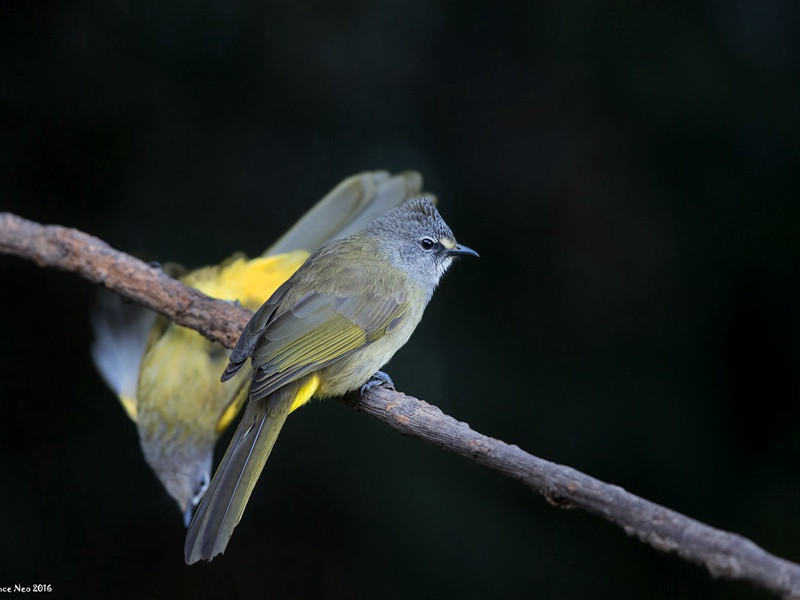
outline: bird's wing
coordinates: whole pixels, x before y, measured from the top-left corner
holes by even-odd
[[[231,354],[230,362],[222,376],[223,381],[233,376],[252,355],[254,372],[251,390],[252,399],[262,398],[281,386],[371,343],[398,325],[408,309],[407,295],[399,281],[394,285],[384,282],[377,286],[365,281],[364,275],[358,269],[340,268],[334,263],[339,259],[334,251],[325,251],[317,257],[317,267],[322,276],[314,280],[312,292],[301,293],[303,274],[284,283],[254,315],[244,330]]]
[[[255,400],[266,396],[285,384],[326,366],[338,359],[373,342],[395,327],[402,319],[408,308],[405,292],[398,292],[381,297],[373,292],[364,292],[351,296],[329,295],[317,292],[308,293],[286,310],[274,315],[264,330],[252,355],[255,370],[251,386],[251,398]]]
[[[292,287],[290,282],[286,280],[267,300],[255,313],[246,326],[231,353],[228,364],[220,379],[224,382],[234,376],[241,368],[246,360],[250,357],[269,323],[279,308],[281,302]]]

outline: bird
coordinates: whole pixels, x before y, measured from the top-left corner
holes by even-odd
[[[353,235],[327,243],[311,254],[299,269],[258,309],[237,341],[221,380],[230,380],[251,361],[249,399],[242,418],[209,487],[190,523],[184,548],[186,564],[212,559],[226,548],[288,414],[314,397],[339,396],[391,380],[379,370],[411,336],[440,280],[456,256],[478,255],[474,250],[457,243],[452,231],[429,199],[416,197],[385,213]]]
[[[193,512],[209,484],[215,444],[220,436],[237,416],[248,394],[249,382],[244,379],[236,385],[222,385],[217,374],[227,365],[229,352],[220,344],[209,340],[107,290],[103,290],[92,315],[93,340],[91,354],[96,367],[136,426],[143,455],[168,494],[175,500],[187,528]],[[164,264],[164,270],[188,285],[216,298],[234,301],[254,310],[294,273],[312,251],[327,242],[350,235],[381,214],[401,204],[422,191],[422,176],[413,170],[392,176],[384,170],[357,174],[341,182],[259,257],[249,259],[242,253],[235,254],[218,265],[187,271],[178,265]]]

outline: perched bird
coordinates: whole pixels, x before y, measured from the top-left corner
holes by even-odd
[[[91,350],[96,366],[137,427],[144,456],[169,494],[177,503],[188,526],[192,513],[209,484],[215,442],[236,416],[247,397],[249,381],[243,379],[236,385],[222,385],[218,375],[228,362],[229,350],[194,331],[177,325],[110,292],[103,292],[92,317],[95,338]],[[198,269],[179,276],[182,282],[216,298],[236,300],[253,311],[295,272],[312,251],[327,242],[350,235],[378,216],[420,193],[423,180],[417,172],[409,172],[393,176],[385,172],[367,172],[345,179],[318,203],[260,257],[249,260],[239,253],[218,265]],[[164,269],[174,275],[181,275],[179,267],[168,266]]]
[[[249,322],[233,350],[221,380],[231,379],[251,358],[252,370],[249,402],[228,449],[189,526],[185,547],[186,563],[208,560],[224,551],[288,414],[313,397],[337,396],[380,381],[387,376],[376,373],[409,338],[419,322],[437,284],[455,257],[478,254],[456,243],[454,235],[429,199],[420,198],[411,200],[381,216],[355,234],[323,245],[262,305]]]

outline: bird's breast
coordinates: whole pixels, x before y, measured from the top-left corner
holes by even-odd
[[[317,397],[340,396],[359,388],[377,371],[381,369],[408,340],[420,321],[424,308],[424,303],[420,306],[415,306],[413,302],[398,325],[384,335],[334,362],[330,365],[320,370],[320,385],[316,393]]]

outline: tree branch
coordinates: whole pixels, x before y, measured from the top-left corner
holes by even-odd
[[[467,458],[525,484],[556,506],[581,509],[620,526],[626,533],[662,552],[674,553],[686,560],[706,567],[713,577],[748,582],[785,599],[800,600],[800,565],[772,555],[744,537],[714,528],[570,468],[535,457],[514,446],[481,434],[427,403],[397,391],[375,386],[362,397],[354,393],[342,399],[349,406],[383,421],[403,433]],[[236,304],[212,299],[170,278],[160,270],[113,249],[101,240],[76,230],[57,226],[44,226],[8,213],[0,213],[0,252],[32,260],[41,265],[74,272],[91,281],[99,283],[231,348],[252,313]]]
[[[0,213],[0,253],[10,254],[31,260],[43,267],[51,267],[76,273],[88,280],[102,285],[156,312],[163,314],[176,323],[196,330],[206,337],[232,349],[251,315],[251,311],[232,303],[214,299],[169,277],[160,269],[112,248],[100,239],[77,230],[55,225],[45,226],[9,213]]]

